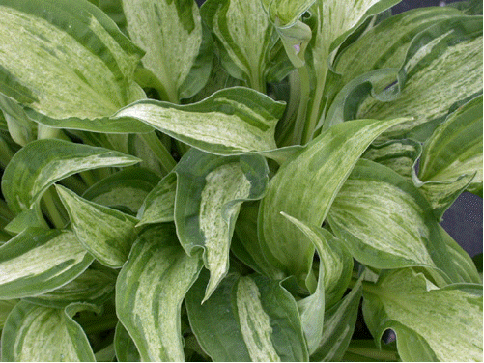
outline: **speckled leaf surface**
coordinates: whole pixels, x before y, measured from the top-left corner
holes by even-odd
[[[364,305],[363,312],[378,345],[383,332],[388,328],[395,330],[399,354],[403,360],[414,360],[418,357],[432,358],[439,361],[482,361],[482,285],[466,284],[455,284],[439,289],[428,280],[420,273],[416,273],[409,268],[390,271],[380,278],[377,284],[364,292]]]
[[[206,294],[207,299],[220,281],[228,273],[230,245],[242,201],[255,200],[263,197],[269,179],[268,175],[269,171],[267,161],[260,155],[222,156],[203,153],[194,149],[188,152],[180,162],[175,171],[178,177],[175,207],[175,221],[178,235],[183,246],[189,256],[199,249],[205,250],[203,254],[205,265],[211,272],[211,279]]]
[[[0,247],[0,296],[4,299],[36,295],[56,289],[68,283],[84,271],[93,262],[93,258],[79,242],[73,233],[68,231],[35,229],[27,229],[26,231],[14,237]]]
[[[65,309],[58,309],[35,305],[25,301],[20,301],[10,315],[2,332],[2,360],[7,361],[54,361],[64,361],[79,362],[88,361],[92,362],[96,361],[87,337],[79,324],[75,322],[72,318],[76,312],[93,308],[86,304],[73,304]]]
[[[78,196],[68,189],[60,185],[56,185],[56,189],[63,204],[69,214],[71,221],[71,227],[75,235],[86,249],[101,263],[107,266],[114,267],[121,267],[126,262],[132,243],[136,237],[135,226],[138,220],[130,215],[118,210],[108,208],[88,201]]]
[[[184,361],[183,341],[181,327],[181,308],[186,292],[196,279],[203,265],[200,254],[190,257],[186,255],[176,236],[175,229],[171,224],[163,224],[144,231],[135,242],[129,256],[128,261],[121,270],[116,283],[116,310],[119,318],[133,340],[143,361]]]
[[[113,166],[126,166],[135,164],[140,160],[136,157],[105,149],[92,147],[87,145],[76,144],[65,141],[53,139],[44,139],[30,143],[15,154],[4,172],[1,185],[3,194],[11,210],[17,214],[23,210],[28,209],[38,202],[45,190],[55,182],[79,172],[102,167]]]
[[[270,181],[267,193],[261,204],[259,215],[259,236],[262,249],[267,258],[275,266],[289,275],[294,275],[303,281],[306,277],[313,258],[314,248],[311,242],[304,238],[298,228],[279,213],[282,211],[309,225],[321,225],[325,219],[330,206],[338,191],[352,170],[357,159],[374,139],[387,128],[403,121],[402,119],[389,121],[361,120],[333,126],[316,138],[300,151],[281,165],[277,173]],[[298,183],[293,182],[298,179]]]
[[[208,273],[201,273],[200,277],[187,294],[187,310],[191,326],[201,345],[215,361],[303,361],[309,359],[299,318],[296,301],[277,281],[272,281],[260,275],[250,275],[241,277],[238,273],[229,274],[221,283],[209,299],[202,304],[209,279]]]
[[[122,107],[135,100],[145,97],[144,92],[134,81],[134,71],[143,53],[124,36],[109,17],[101,12],[98,8],[86,1],[81,2],[66,0],[58,1],[23,0],[15,2],[5,1],[0,2],[0,13],[3,20],[0,29],[0,36],[3,40],[0,49],[0,92],[3,97],[13,98],[23,106],[26,114],[37,122],[51,126],[110,132],[145,132],[151,129],[147,126],[133,120],[114,120],[107,118]]]
[[[166,102],[151,100],[138,101],[119,111],[114,117],[130,117],[142,121],[179,140],[204,151],[219,154],[230,154],[254,151],[269,151],[276,148],[274,137],[275,126],[284,111],[284,104],[273,100],[264,94],[246,88],[234,87],[217,92],[200,102],[186,105],[177,105]]]

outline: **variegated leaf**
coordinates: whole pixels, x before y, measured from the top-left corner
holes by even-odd
[[[265,93],[268,73],[270,65],[270,51],[275,42],[274,29],[263,9],[261,1],[239,0],[209,0],[202,5],[202,15],[221,45],[223,55],[221,59],[225,69],[234,77],[245,80],[251,88]]]
[[[76,236],[85,248],[101,263],[107,266],[114,267],[119,267],[123,266],[127,259],[132,243],[136,237],[135,225],[139,220],[123,212],[105,207],[88,201],[78,196],[67,188],[56,184],[56,189],[63,204],[69,214],[71,221],[71,227]]]
[[[148,224],[168,222],[174,221],[176,188],[177,180],[176,174],[174,172],[169,174],[158,183],[147,196],[139,210],[138,217],[140,220],[136,227]]]
[[[30,143],[15,154],[4,172],[1,185],[3,194],[11,210],[16,213],[32,208],[40,199],[44,191],[55,182],[82,171],[103,167],[114,166],[126,166],[135,164],[140,160],[136,157],[104,149],[53,139],[44,139]]]
[[[260,275],[241,276],[235,273],[227,275],[210,298],[202,304],[209,278],[208,274],[203,271],[199,279],[187,294],[186,304],[188,316],[194,333],[202,348],[216,361],[308,361],[308,355],[304,336],[299,319],[296,301],[293,296],[280,286],[279,282],[271,280]]]
[[[129,256],[128,261],[121,270],[116,283],[116,310],[118,317],[129,333],[138,348],[142,361],[184,361],[183,341],[181,329],[181,308],[186,292],[197,278],[203,264],[199,254],[189,257],[180,245],[176,235],[175,228],[170,224],[163,224],[144,231],[135,242]]]
[[[110,297],[114,295],[114,290],[117,274],[113,269],[107,268],[93,264],[86,270],[73,280],[65,285],[55,290],[31,297],[26,297],[22,299],[38,305],[56,308],[64,308],[69,304],[81,301],[87,303],[94,304],[99,306]]]
[[[0,247],[0,297],[4,299],[31,296],[54,290],[68,283],[84,271],[93,262],[93,258],[79,242],[72,232],[67,231],[36,229],[27,229],[26,231],[11,239]]]
[[[249,89],[238,87],[224,89],[197,103],[185,105],[177,105],[165,102],[152,100],[145,100],[134,103],[116,113],[113,117],[130,117],[140,120],[173,137],[189,145],[208,152],[219,154],[226,154],[241,153],[253,151],[267,151],[275,149],[274,132],[276,123],[282,115],[284,108],[284,103],[274,101],[267,96]]]
[[[158,176],[148,169],[140,168],[128,168],[114,174],[94,184],[87,190],[83,193],[82,197],[92,202],[111,208],[119,209],[135,215],[141,207],[145,199],[158,182],[159,180]]]
[[[123,7],[127,20],[127,29],[131,40],[147,52],[142,59],[143,65],[147,70],[151,71],[156,79],[155,84],[160,94],[165,100],[177,103],[183,90],[183,85],[186,81],[198,55],[202,44],[202,22],[196,2],[183,0],[164,0],[155,2],[146,0],[122,0]],[[203,87],[210,73],[212,60],[210,56],[206,60],[207,66],[201,81]]]
[[[175,221],[179,238],[188,255],[192,255],[195,250],[203,248],[205,265],[211,272],[211,279],[206,294],[207,299],[218,284],[228,272],[230,245],[242,201],[261,199],[264,194],[269,179],[268,175],[269,171],[267,161],[260,155],[222,156],[202,153],[194,148],[188,152],[180,162],[175,170],[178,177],[175,207]]]
[[[414,186],[412,182],[380,164],[361,158],[352,173],[334,200],[328,215],[328,221],[332,231],[343,241],[358,262],[378,268],[395,268],[407,266],[428,266],[432,269],[438,268],[446,274],[450,281],[461,282],[455,266],[449,264],[450,256],[446,250],[440,231],[439,221],[434,214],[430,205]]]
[[[413,117],[413,121],[395,127],[387,131],[382,137],[387,138],[400,138],[409,137],[424,140],[437,124],[440,118],[444,117],[455,104],[462,102],[482,92],[482,16],[461,16],[451,18],[440,22],[420,33],[414,39],[408,51],[406,60],[400,71],[397,84],[384,91],[378,98],[382,99],[386,94],[392,96],[387,98],[388,102],[384,102],[372,97],[367,98],[360,104],[355,116],[357,118],[365,117],[383,119],[389,117]]]
[[[58,0],[22,0],[13,2],[6,0],[0,2],[0,13],[3,20],[0,29],[0,36],[3,40],[0,49],[0,92],[3,97],[10,97],[22,105],[28,117],[42,124],[57,127],[109,132],[148,132],[151,128],[131,119],[111,119],[107,118],[120,108],[135,100],[145,97],[144,92],[134,81],[134,71],[143,53],[122,34],[111,19],[87,1]]]
[[[307,11],[316,0],[295,1],[293,0],[262,0],[262,4],[265,11],[269,14],[271,22],[275,25],[282,28],[287,27],[294,25],[303,13]]]
[[[402,360],[429,359],[433,361],[481,361],[483,357],[482,318],[483,314],[482,305],[482,285],[466,284],[455,284],[439,289],[428,280],[420,273],[413,272],[411,268],[392,270],[382,276],[376,285],[369,285],[364,291],[363,313],[378,346],[383,333],[387,329],[393,329],[396,334],[398,352]]]
[[[86,304],[72,304],[65,309],[50,308],[29,303],[24,300],[17,304],[7,320],[2,333],[2,359],[6,361],[60,361],[69,361],[73,362],[96,361],[95,357],[86,335],[79,324],[72,319],[76,312],[94,308]]]
[[[330,206],[338,191],[350,173],[356,161],[361,154],[376,137],[390,126],[400,123],[405,120],[398,119],[390,121],[361,120],[333,126],[316,138],[304,148],[281,165],[277,173],[270,181],[267,194],[262,201],[259,216],[259,236],[262,249],[268,260],[281,271],[281,275],[272,277],[276,278],[286,275],[295,275],[303,286],[308,273],[314,254],[314,247],[295,226],[279,213],[282,211],[309,225],[321,225],[325,219]],[[295,185],[294,180],[299,180]]]
[[[482,195],[483,169],[483,158],[482,154],[483,144],[483,108],[482,95],[472,100],[451,114],[435,131],[424,145],[422,155],[420,159],[417,184],[424,192],[433,206],[441,216],[465,187],[474,193]]]

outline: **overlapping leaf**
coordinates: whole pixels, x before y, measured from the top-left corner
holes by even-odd
[[[50,308],[29,303],[21,300],[15,307],[7,320],[2,333],[2,359],[8,361],[80,361],[96,361],[87,337],[79,324],[72,319],[76,312],[88,309],[92,310],[93,306],[86,304],[72,304],[64,309]]]
[[[142,233],[135,242],[130,253],[128,261],[121,270],[116,283],[116,310],[118,317],[129,333],[138,348],[142,361],[184,361],[184,356],[180,318],[181,308],[186,292],[196,279],[203,264],[199,254],[190,257],[186,255],[176,236],[175,228],[169,224],[164,224],[149,229]]]
[[[265,159],[260,155],[222,156],[202,153],[194,148],[188,152],[180,162],[175,171],[178,177],[175,207],[175,221],[177,228],[177,233],[184,248],[189,255],[202,247],[205,265],[211,272],[211,278],[206,297],[208,298],[220,281],[228,273],[230,245],[241,203],[247,200],[257,200],[263,197],[269,179],[268,174],[269,170]]]
[[[68,231],[36,229],[27,229],[26,231],[11,239],[0,247],[0,295],[2,299],[6,299],[36,295],[56,289],[71,281],[79,275],[93,262],[93,258],[78,241],[74,234]]]
[[[216,361],[304,361],[308,359],[303,333],[300,323],[295,298],[284,289],[278,283],[260,275],[251,275],[242,277],[238,274],[229,274],[222,282],[209,299],[202,304],[209,278],[208,273],[201,273],[199,279],[187,294],[186,306],[191,326],[202,348]]]
[[[439,289],[428,280],[420,273],[415,273],[409,268],[389,272],[381,277],[377,285],[365,290],[364,295],[364,309],[365,319],[378,345],[384,330],[392,328],[396,334],[399,354],[403,360],[417,360],[429,359],[433,361],[482,360],[482,286],[470,284],[458,284]]]
[[[88,1],[57,0],[41,1],[20,0],[15,2],[5,1],[0,2],[0,12],[3,20],[0,29],[0,36],[3,40],[0,49],[0,92],[3,97],[9,97],[20,103],[29,117],[40,123],[51,126],[109,132],[146,132],[151,128],[133,120],[121,119],[115,120],[107,118],[120,108],[135,100],[145,97],[144,92],[134,81],[134,71],[143,53],[122,34],[111,19]]]
[[[325,219],[330,206],[338,191],[350,173],[357,159],[374,139],[382,132],[389,127],[405,120],[389,121],[360,120],[331,127],[280,167],[277,174],[270,181],[266,197],[262,201],[259,216],[259,235],[262,249],[267,259],[284,273],[297,276],[301,283],[305,280],[312,262],[314,251],[314,247],[293,224],[279,213],[282,211],[310,225],[320,226]],[[293,180],[299,180],[296,185]]]
[[[254,151],[267,151],[275,149],[274,132],[275,126],[284,109],[283,103],[274,101],[266,95],[244,88],[236,87],[219,91],[207,98],[197,103],[185,105],[177,105],[165,102],[152,100],[144,100],[136,102],[121,110],[114,116],[115,118],[128,117],[138,119],[179,140],[204,151],[219,154],[230,154]]]
[[[136,157],[104,149],[53,139],[42,139],[29,144],[16,153],[5,170],[2,180],[2,192],[11,210],[16,213],[33,207],[39,200],[46,189],[55,182],[82,171],[103,167],[114,166],[126,166],[134,164],[140,160]]]

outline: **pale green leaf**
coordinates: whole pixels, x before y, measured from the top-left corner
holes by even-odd
[[[279,213],[282,211],[309,225],[321,225],[325,219],[330,206],[338,191],[350,173],[357,159],[374,139],[387,128],[405,120],[398,119],[390,121],[360,120],[333,126],[324,132],[305,147],[282,164],[277,173],[270,181],[266,197],[262,201],[259,216],[259,235],[261,246],[266,258],[277,268],[281,270],[282,275],[295,275],[301,283],[305,280],[312,262],[314,251],[314,247],[294,225]]]
[[[189,145],[211,153],[224,154],[242,153],[253,151],[268,151],[276,148],[274,137],[275,124],[282,115],[284,108],[284,103],[274,101],[267,96],[252,90],[240,87],[236,87],[219,91],[207,98],[197,103],[185,105],[177,105],[165,102],[152,100],[143,100],[132,104],[116,113],[114,117],[132,117],[144,122],[169,135]]]
[[[121,267],[126,262],[132,243],[136,237],[135,225],[139,220],[123,212],[96,204],[88,201],[78,196],[68,189],[60,185],[56,185],[56,189],[63,204],[69,214],[71,221],[71,227],[76,236],[85,248],[102,264],[112,267]]]
[[[479,361],[483,360],[482,315],[482,286],[471,284],[455,284],[439,289],[428,280],[420,273],[413,272],[411,268],[397,270],[392,270],[382,276],[376,285],[369,285],[364,294],[365,303],[363,309],[366,321],[371,322],[369,326],[378,345],[383,332],[388,328],[394,329],[397,337],[397,347],[402,360],[409,360],[429,358],[440,361]]]
[[[413,121],[399,125],[387,131],[383,136],[387,138],[400,138],[408,136],[419,139],[426,138],[428,132],[426,128],[431,127],[430,121],[437,122],[448,113],[452,106],[482,92],[482,16],[461,16],[451,18],[440,22],[420,33],[415,37],[408,51],[406,60],[400,71],[397,84],[384,91],[389,96],[390,101],[386,102],[370,97],[361,103],[356,113],[356,118],[374,118],[382,119],[390,117],[413,117]]]
[[[134,243],[127,262],[122,269],[118,277],[116,285],[116,311],[120,320],[127,329],[137,348],[143,361],[184,361],[184,356],[181,327],[181,308],[186,292],[196,279],[203,264],[199,254],[192,257],[187,256],[176,237],[175,228],[169,224],[164,224],[149,229],[142,233]]]
[[[417,184],[422,189],[434,208],[441,215],[450,206],[460,193],[466,187],[471,191],[482,196],[483,168],[483,158],[482,154],[483,148],[483,106],[482,96],[474,99],[450,115],[435,131],[424,145],[422,155],[420,159]]]
[[[30,208],[39,201],[44,191],[55,182],[82,171],[103,167],[114,166],[126,166],[135,164],[140,160],[136,157],[104,149],[53,139],[43,139],[30,143],[15,154],[4,172],[1,185],[3,194],[11,210],[16,213]]]
[[[156,78],[159,91],[166,101],[178,102],[183,85],[198,56],[202,41],[202,25],[198,7],[195,1],[177,0],[163,0],[154,2],[146,0],[122,0],[123,7],[127,20],[127,28],[131,41],[147,52],[142,59],[142,63],[145,68],[153,73]],[[208,64],[211,65],[211,58],[207,58]]]
[[[171,222],[174,221],[176,188],[177,178],[175,173],[170,173],[158,183],[146,197],[138,212],[138,217],[140,220],[136,227],[148,224],[167,222]]]
[[[107,118],[126,104],[145,97],[143,90],[134,82],[134,71],[143,53],[122,34],[111,19],[96,7],[86,1],[58,0],[22,0],[13,2],[4,0],[0,2],[0,13],[3,20],[0,29],[0,37],[4,39],[0,48],[0,92],[3,97],[13,98],[23,106],[27,116],[38,122],[49,126],[109,132],[145,132],[151,130],[147,126],[133,120],[115,120]]]
[[[27,229],[26,231],[14,237],[0,247],[0,295],[2,299],[6,299],[36,295],[56,289],[66,284],[78,276],[93,262],[93,258],[78,241],[74,234],[68,231],[35,229]]]
[[[275,40],[273,27],[268,16],[264,11],[261,1],[239,0],[208,0],[203,4],[201,12],[204,19],[210,26],[221,45],[221,52],[226,53],[221,57],[222,63],[232,76],[246,81],[250,87],[265,93],[268,71],[270,64],[270,52]]]
[[[116,357],[119,362],[140,362],[140,356],[135,344],[134,343],[124,325],[119,321],[116,326],[114,341]]]
[[[30,297],[25,297],[24,300],[40,305],[56,308],[63,308],[72,303],[81,301],[92,304],[100,305],[108,298],[114,295],[114,290],[117,274],[114,270],[93,264],[86,270],[73,280],[67,284],[53,291]]]
[[[141,207],[145,199],[158,182],[159,180],[158,176],[149,170],[135,167],[137,168],[128,168],[121,171],[101,180],[93,185],[83,193],[82,197],[97,204],[112,208],[124,210],[131,214],[136,214]]]
[[[269,179],[268,175],[269,171],[267,161],[260,155],[222,156],[202,153],[194,148],[186,153],[175,170],[178,177],[175,207],[175,221],[177,228],[177,233],[184,248],[189,256],[198,249],[204,248],[204,264],[211,272],[211,279],[206,294],[207,299],[220,281],[228,273],[230,245],[242,201],[259,199],[263,197]]]
[[[2,360],[7,361],[35,361],[39,362],[48,361],[56,362],[67,361],[74,362],[95,361],[95,357],[86,335],[79,324],[72,319],[73,315],[80,310],[93,309],[88,305],[72,305],[65,309],[56,309],[35,305],[25,301],[21,301],[15,307],[8,319],[2,332]]]
[[[342,240],[356,259],[363,264],[379,268],[394,268],[415,265],[430,266],[437,267],[444,271],[451,279],[456,278],[454,267],[450,266],[444,243],[441,237],[438,222],[428,202],[414,186],[412,182],[380,164],[365,159],[361,159],[335,199],[328,214],[328,221],[332,231]]]
[[[209,299],[202,304],[209,278],[208,273],[201,272],[200,277],[187,294],[186,306],[190,324],[197,339],[204,350],[216,361],[308,361],[308,355],[305,341],[299,318],[296,301],[293,296],[280,286],[279,281],[272,281],[260,275],[241,276],[237,273],[229,274],[221,283]]]

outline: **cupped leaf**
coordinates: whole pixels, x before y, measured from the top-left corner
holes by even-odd
[[[454,267],[449,262],[450,257],[447,253],[440,232],[439,222],[426,199],[414,186],[412,182],[380,164],[361,158],[335,199],[328,214],[328,221],[332,231],[342,240],[356,259],[363,264],[379,268],[394,268],[417,265],[439,267],[453,282],[460,282]]]
[[[68,231],[36,229],[31,228],[16,236],[0,247],[0,298],[6,299],[36,295],[54,290],[68,283],[82,273],[93,262],[93,258],[79,242],[73,233]]]
[[[135,225],[139,220],[123,212],[105,207],[88,201],[78,196],[68,189],[56,184],[56,189],[63,204],[69,214],[71,221],[71,227],[76,236],[85,248],[101,263],[107,266],[114,267],[121,267],[126,262],[132,243],[136,237]]]
[[[114,208],[127,211],[131,214],[136,214],[141,207],[145,199],[158,182],[159,180],[158,176],[149,170],[142,168],[127,168],[108,177],[94,184],[87,190],[83,193],[82,197],[90,201],[110,208]]]
[[[44,139],[30,143],[15,154],[4,172],[1,185],[3,194],[11,210],[17,213],[30,208],[39,201],[44,191],[55,182],[79,172],[102,167],[115,166],[126,166],[135,164],[140,160],[136,157],[105,149],[92,147],[54,139]]]
[[[86,270],[73,280],[67,284],[55,290],[31,297],[26,297],[22,299],[38,305],[56,308],[64,308],[69,304],[82,301],[83,302],[98,305],[100,305],[111,296],[113,296],[117,274],[114,270],[100,266],[93,264]]]
[[[201,247],[204,251],[204,259],[205,265],[211,272],[211,279],[206,294],[207,299],[220,281],[228,273],[230,245],[242,201],[259,199],[263,197],[269,179],[268,175],[269,171],[266,159],[259,155],[223,156],[208,154],[193,149],[186,153],[175,170],[178,177],[175,207],[175,221],[179,238],[187,253],[191,255]]]
[[[405,120],[398,119],[390,121],[360,120],[333,126],[324,132],[305,147],[282,164],[277,173],[270,181],[266,197],[262,201],[259,216],[259,236],[262,249],[268,260],[285,274],[295,275],[301,283],[306,279],[314,254],[314,246],[293,224],[279,213],[282,211],[309,225],[321,226],[326,217],[330,206],[338,191],[352,170],[357,159],[374,139],[387,128]]]
[[[148,229],[140,234],[133,246],[127,262],[119,274],[116,285],[116,311],[119,318],[133,340],[143,361],[184,361],[183,342],[181,328],[181,308],[186,292],[196,279],[203,265],[199,254],[192,257],[187,256],[176,236],[175,228],[170,224],[164,224]]]
[[[388,102],[381,101],[382,95],[376,98],[369,97],[360,104],[355,114],[355,118],[362,118],[413,117],[413,121],[399,125],[389,130],[384,134],[384,138],[402,138],[409,137],[423,141],[441,120],[456,104],[464,102],[482,92],[482,16],[459,16],[444,20],[419,33],[413,40],[407,54],[405,62],[399,73],[398,83],[382,92],[388,96]]]
[[[482,285],[466,284],[455,284],[439,289],[428,280],[420,273],[413,272],[411,268],[392,270],[382,276],[376,285],[369,285],[364,291],[364,299],[363,312],[367,323],[378,345],[384,331],[389,328],[395,331],[397,339],[397,347],[402,360],[428,359],[442,361],[482,360],[483,349],[482,328]]]
[[[267,151],[276,149],[274,138],[275,125],[284,112],[284,104],[273,100],[267,96],[252,90],[240,87],[236,87],[228,89],[224,89],[197,103],[185,105],[177,105],[166,102],[151,100],[144,100],[135,102],[114,115],[115,118],[124,117],[130,117],[140,120],[177,139],[201,150],[218,154],[226,154],[241,153],[253,151]]]
[[[417,184],[423,191],[440,216],[454,201],[466,186],[471,191],[482,196],[483,164],[482,150],[483,146],[483,113],[482,96],[474,99],[450,115],[435,131],[424,145],[422,155],[420,159]]]
[[[80,325],[71,318],[80,310],[93,309],[89,304],[72,304],[65,309],[58,309],[35,305],[25,301],[21,301],[15,307],[8,319],[2,332],[2,359],[6,361],[76,361],[81,362],[85,361],[96,362],[95,357],[86,335]]]
[[[209,299],[202,304],[209,278],[208,273],[201,272],[200,277],[187,294],[186,306],[191,327],[201,346],[215,361],[303,361],[308,360],[307,349],[299,319],[296,301],[278,282],[259,275],[241,276],[235,273],[227,276],[221,283]]]
[[[120,108],[135,100],[145,97],[144,93],[134,81],[134,71],[143,53],[122,34],[111,19],[88,1],[58,0],[23,0],[15,2],[5,1],[0,2],[0,13],[3,20],[0,29],[0,36],[3,40],[0,50],[0,95],[14,99],[22,105],[27,116],[39,123],[49,126],[107,132],[148,132],[150,127],[131,119],[116,120],[107,118]]]
[[[198,7],[195,1],[175,0],[166,0],[153,2],[146,0],[123,0],[122,4],[127,21],[127,30],[132,41],[147,52],[142,59],[142,64],[147,70],[151,71],[156,79],[156,85],[162,97],[171,102],[178,102],[183,89],[182,87],[193,67],[200,50],[203,37],[201,20]],[[208,67],[198,64],[199,69],[207,69],[202,73],[201,86],[197,91],[205,84],[210,73],[212,61],[211,57],[206,57],[205,62]]]
[[[175,172],[169,174],[158,183],[146,197],[138,212],[138,217],[140,220],[136,227],[149,224],[168,222],[174,221],[175,215],[175,199],[177,187],[177,178]]]
[[[202,5],[202,16],[212,29],[212,31],[220,43],[222,55],[221,60],[224,67],[234,77],[245,80],[251,88],[265,92],[267,80],[267,73],[271,65],[270,61],[271,49],[275,42],[274,29],[263,9],[261,1],[227,0],[222,1],[216,0],[209,0]]]

